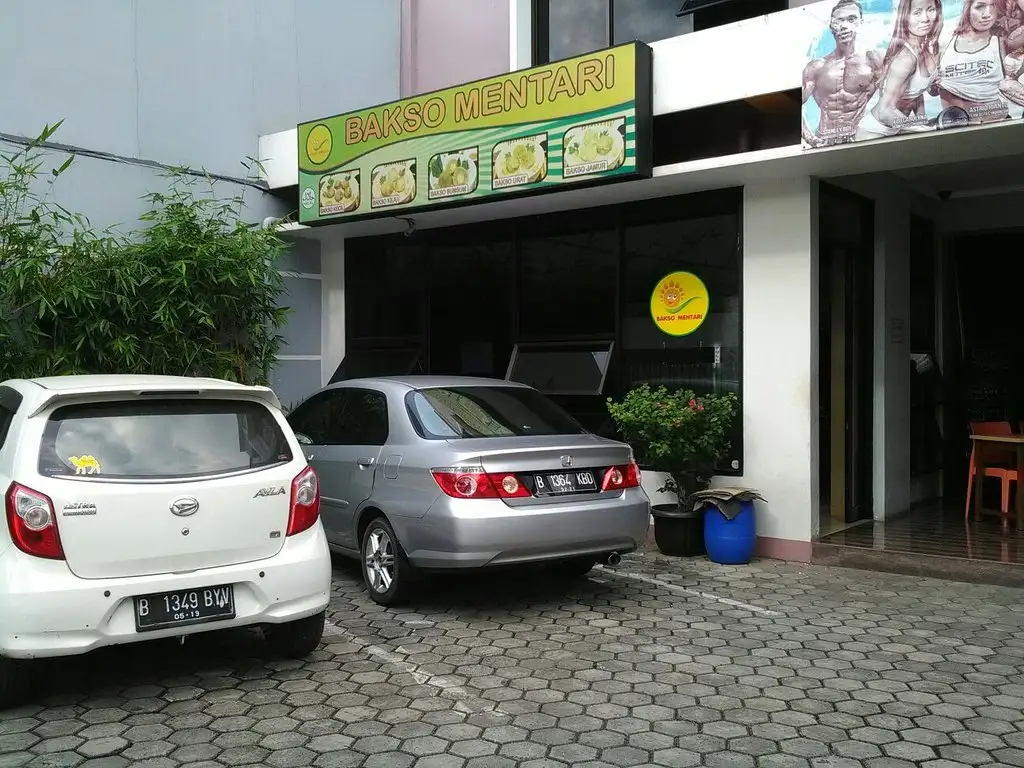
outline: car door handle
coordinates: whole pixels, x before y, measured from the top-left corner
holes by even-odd
[[[361,467],[366,468],[373,465],[375,461],[375,459],[371,457],[361,458],[357,459],[357,462]]]

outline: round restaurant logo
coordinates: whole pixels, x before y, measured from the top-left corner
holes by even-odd
[[[686,336],[698,330],[705,320],[710,308],[710,298],[706,287],[702,280],[693,273],[681,271],[672,273],[664,277],[656,284],[650,300],[651,316],[656,326],[665,333],[672,336]]]
[[[328,159],[333,147],[333,137],[329,128],[321,123],[314,126],[310,131],[307,137],[306,144],[306,153],[310,162],[317,165],[324,163]]]

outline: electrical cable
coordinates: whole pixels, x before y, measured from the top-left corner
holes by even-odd
[[[264,192],[270,192],[267,182],[187,168],[182,169],[167,164],[145,159],[129,157],[113,153],[49,141],[39,142],[32,138],[0,132],[0,142],[23,147],[34,145],[44,149],[111,162],[167,171],[180,171],[190,176],[228,182],[257,189]]]

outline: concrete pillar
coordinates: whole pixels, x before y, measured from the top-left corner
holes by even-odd
[[[743,369],[744,475],[738,483],[762,491],[768,502],[758,508],[759,549],[764,555],[793,560],[808,560],[818,523],[818,282],[817,278],[818,218],[817,182],[809,177],[751,183],[744,188],[743,211]],[[730,477],[722,482],[737,483]]]

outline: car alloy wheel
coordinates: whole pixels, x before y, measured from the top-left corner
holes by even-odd
[[[362,559],[364,579],[369,596],[377,603],[385,606],[397,604],[406,598],[412,576],[412,570],[406,559],[393,529],[385,518],[377,517],[369,523],[364,533],[362,541]]]
[[[368,536],[365,558],[367,582],[367,586],[376,593],[386,593],[395,581],[395,549],[394,544],[387,532],[382,528],[375,528]]]

